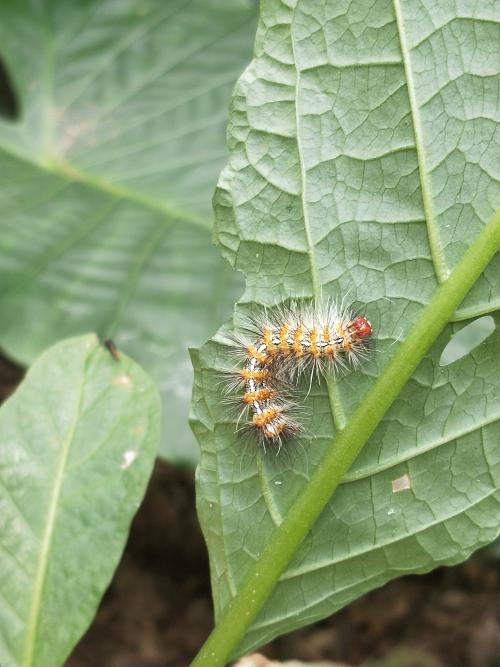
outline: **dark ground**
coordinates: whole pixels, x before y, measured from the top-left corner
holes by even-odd
[[[123,558],[94,622],[68,661],[66,667],[186,667],[211,629],[212,617],[206,550],[196,519],[192,473],[158,461],[144,502],[133,524],[130,538]],[[331,618],[278,639],[261,650],[268,656],[276,659],[331,660],[354,665],[386,656],[399,647],[420,651],[420,657],[405,665],[416,667],[500,667],[500,561],[492,551],[486,551],[461,566],[439,569],[427,575],[403,577],[363,597]],[[0,358],[0,399],[5,398],[14,388],[22,373],[14,365]],[[403,667],[403,659],[397,658],[390,667]]]

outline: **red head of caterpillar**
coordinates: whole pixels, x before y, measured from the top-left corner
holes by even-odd
[[[354,335],[361,339],[370,337],[372,333],[372,326],[369,320],[363,317],[359,316],[353,319],[349,324]]]
[[[300,433],[301,426],[292,416],[297,404],[291,399],[292,387],[296,379],[308,370],[311,374],[311,383],[314,375],[337,374],[357,365],[367,355],[367,343],[372,334],[372,324],[363,316],[355,315],[348,309],[328,302],[318,307],[294,303],[289,306],[267,312],[263,318],[255,317],[248,328],[252,333],[251,339],[237,339],[238,355],[243,361],[233,385],[241,387],[241,398],[244,405],[243,412],[249,416],[249,424],[259,435],[262,441],[280,444],[283,438]]]

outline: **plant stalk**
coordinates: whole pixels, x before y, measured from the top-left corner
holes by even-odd
[[[424,310],[411,332],[401,345],[383,373],[370,390],[343,430],[339,432],[312,476],[278,528],[260,557],[251,568],[241,589],[227,606],[211,634],[192,663],[190,667],[223,667],[230,658],[269,596],[301,543],[323,510],[339,483],[426,353],[441,332],[500,246],[500,209],[498,209],[445,281],[437,289],[430,303]]]

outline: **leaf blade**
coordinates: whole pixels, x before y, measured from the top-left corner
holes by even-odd
[[[4,518],[0,551],[2,570],[0,612],[5,621],[0,624],[0,657],[7,667],[43,667],[62,663],[93,617],[98,602],[110,580],[124,546],[130,522],[144,493],[154,460],[159,437],[159,401],[156,388],[143,371],[122,355],[118,364],[92,335],[61,342],[42,355],[29,371],[25,380],[0,411],[0,436],[2,441],[0,495]]]
[[[352,414],[411,328],[439,283],[432,257],[441,254],[451,268],[500,202],[500,189],[493,169],[497,147],[490,137],[489,120],[475,119],[473,88],[483,81],[487,93],[476,105],[494,109],[495,88],[488,88],[494,45],[481,34],[482,55],[476,59],[468,21],[464,40],[449,45],[450,33],[463,37],[461,18],[451,16],[451,28],[429,7],[401,2],[411,47],[415,86],[414,103],[422,116],[420,141],[431,185],[424,179],[427,200],[433,192],[441,247],[432,251],[427,228],[414,124],[400,44],[400,27],[392,3],[348,3],[338,6],[301,0],[289,4],[270,2],[263,5],[254,58],[236,86],[230,120],[230,162],[222,174],[216,198],[216,229],[223,254],[246,275],[247,288],[233,323],[237,329],[241,316],[292,297],[348,297],[360,303],[373,324],[380,349],[363,372],[312,389],[309,401],[313,438],[305,437],[298,447],[292,444],[285,461],[274,462],[240,441],[214,387],[213,370],[227,366],[226,330],[201,352],[196,367],[194,428],[203,450],[198,471],[199,513],[210,552],[217,613],[221,613],[243,583],[273,531],[321,461],[327,447]],[[456,562],[496,535],[498,471],[491,434],[499,429],[497,365],[498,332],[469,356],[445,369],[439,367],[440,348],[460,325],[450,325],[432,349],[321,516],[250,631],[239,651],[246,651],[279,634],[331,613],[363,592],[403,572],[421,572],[440,562]],[[496,256],[456,318],[496,311],[500,264]],[[448,56],[460,71],[465,111],[447,135],[441,131],[447,117],[454,123],[454,80],[446,81],[446,69],[431,47],[433,19],[445,36]],[[479,127],[485,153],[479,167],[473,144],[461,140]],[[433,117],[432,94],[443,82],[445,113]],[[491,8],[483,5],[469,21],[479,29]],[[460,185],[457,153],[467,168]],[[479,187],[471,198],[468,177]],[[402,539],[393,547],[389,538],[393,533]],[[452,14],[451,4],[444,3],[442,14]],[[458,512],[446,512],[448,502]],[[485,507],[496,517],[490,522]]]

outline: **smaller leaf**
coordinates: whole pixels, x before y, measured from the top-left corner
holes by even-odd
[[[159,397],[153,382],[134,362],[120,354],[118,361],[101,345],[94,334],[63,341],[49,349],[37,360],[16,392],[0,409],[0,666],[5,667],[59,667],[92,620],[100,599],[111,578],[125,544],[130,522],[140,503],[152,468],[159,436]]]

